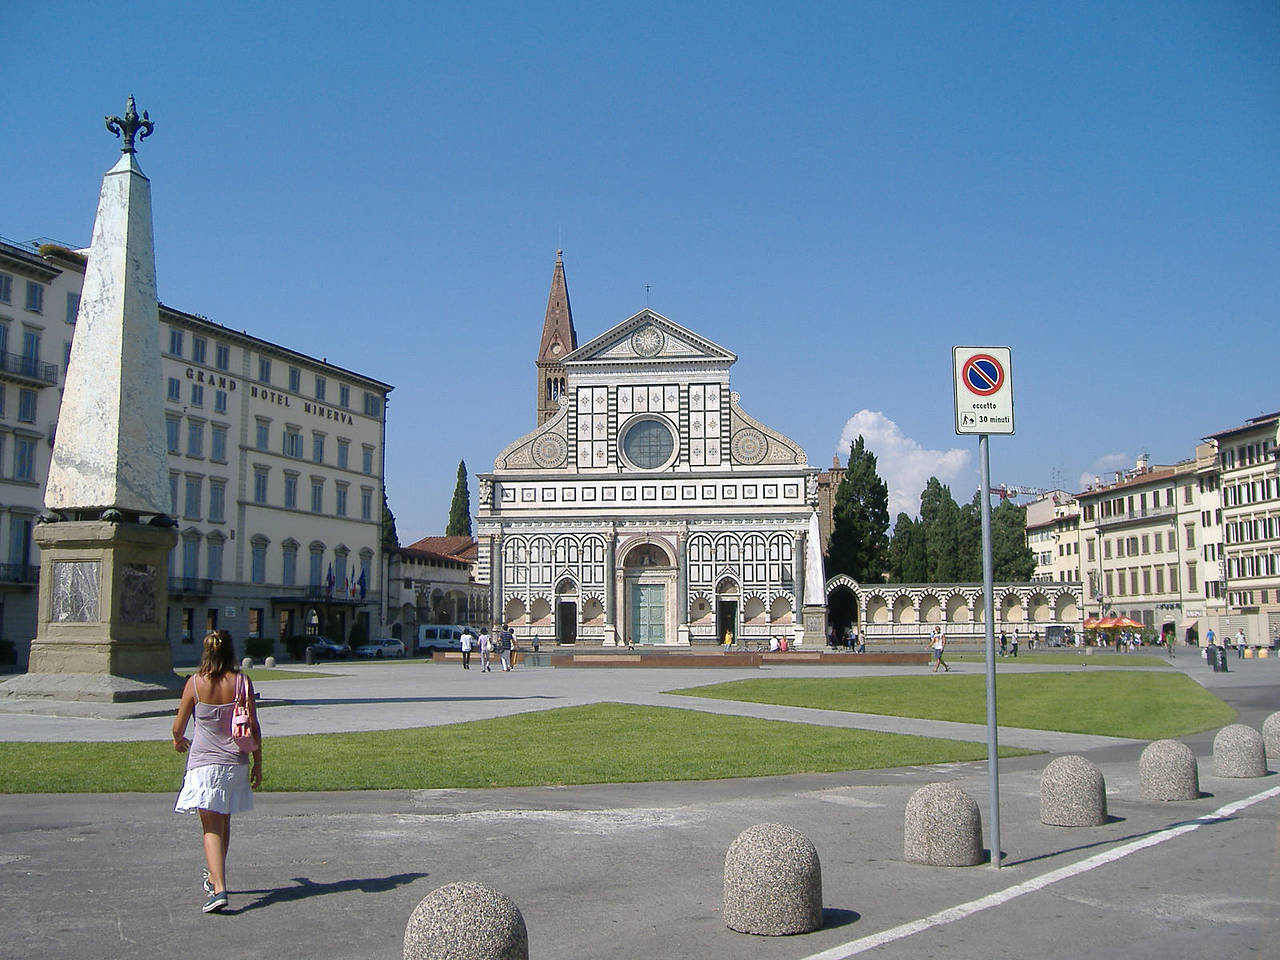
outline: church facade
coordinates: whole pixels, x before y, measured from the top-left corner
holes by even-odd
[[[525,640],[644,645],[682,645],[720,642],[728,632],[736,638],[787,636],[792,642],[804,635],[804,585],[817,473],[797,443],[747,415],[730,383],[733,352],[646,308],[578,347],[559,253],[538,358],[537,427],[499,452],[492,472],[479,475],[477,580],[489,586],[493,613]]]

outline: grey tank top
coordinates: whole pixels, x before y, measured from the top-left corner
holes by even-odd
[[[195,692],[194,727],[191,746],[188,752],[187,769],[213,764],[248,764],[249,756],[238,749],[230,735],[230,728],[234,702],[220,705],[201,702],[197,686]]]

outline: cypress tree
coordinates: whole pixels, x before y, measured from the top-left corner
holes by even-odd
[[[887,486],[877,473],[875,454],[865,449],[863,436],[859,435],[851,447],[848,467],[835,495],[833,506],[833,527],[828,544],[828,575],[844,573],[860,583],[877,582],[883,578],[887,561],[889,519]]]
[[[445,533],[446,536],[471,536],[472,532],[468,484],[467,471],[464,460],[460,460],[458,468],[456,485],[451,504],[449,517]]]

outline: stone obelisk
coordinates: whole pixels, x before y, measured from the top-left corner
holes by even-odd
[[[107,128],[125,140],[120,160],[103,178],[45,495],[46,511],[33,537],[41,549],[38,634],[32,644],[28,673],[0,685],[0,696],[112,702],[172,697],[179,692],[164,625],[167,602],[167,558],[177,539],[170,510],[150,187],[137,162],[134,143],[150,135],[154,126],[145,112],[139,118],[132,95],[124,117],[107,117]]]
[[[815,509],[811,514],[806,538],[802,606],[803,640],[806,647],[822,648],[826,641],[826,613],[825,576],[818,514]]]

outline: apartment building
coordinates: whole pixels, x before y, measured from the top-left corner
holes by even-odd
[[[228,628],[237,639],[313,634],[378,636],[382,631],[383,565],[381,555],[386,398],[391,385],[196,315],[161,305],[159,315],[168,448],[171,513],[178,521],[179,542],[170,556],[167,629],[176,665],[198,660],[200,636],[212,628]],[[37,549],[30,540],[31,525],[41,509],[63,380],[74,334],[85,256],[54,244],[39,248],[0,241],[0,544],[7,545],[9,564],[0,569],[0,638],[12,641],[21,665],[36,628]],[[9,353],[6,344],[21,345],[21,353]]]
[[[1134,469],[1118,475],[1112,483],[1099,483],[1076,496],[1080,509],[1079,538],[1085,582],[1086,617],[1124,614],[1161,633],[1173,632],[1180,641],[1197,636],[1204,603],[1198,590],[1199,558],[1195,548],[1202,519],[1198,494],[1202,478],[1193,459],[1167,466],[1151,466],[1144,456]]]
[[[1218,564],[1220,575],[1215,585],[1224,601],[1218,633],[1232,635],[1243,629],[1248,644],[1260,647],[1280,638],[1280,460],[1277,455],[1277,444],[1280,439],[1280,411],[1250,419],[1241,425],[1205,438],[1216,446],[1221,522],[1221,542]]]
[[[1039,497],[1025,506],[1027,544],[1035,554],[1036,568],[1031,580],[1041,582],[1081,582],[1079,525],[1080,521],[1079,503],[1072,494],[1064,490],[1055,490]]]

